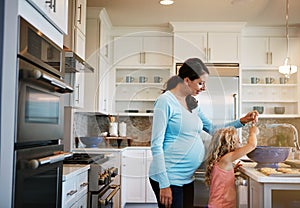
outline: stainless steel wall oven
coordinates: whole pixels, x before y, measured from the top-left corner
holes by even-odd
[[[68,155],[63,153],[63,146],[60,141],[63,137],[63,109],[64,105],[63,98],[64,93],[68,93],[73,91],[72,87],[65,84],[63,79],[64,71],[64,54],[62,49],[56,45],[39,31],[20,17],[19,20],[19,51],[17,55],[18,61],[18,96],[17,119],[17,129],[15,141],[14,197],[14,207],[29,207],[33,208],[38,207],[61,208],[62,175],[63,161]]]

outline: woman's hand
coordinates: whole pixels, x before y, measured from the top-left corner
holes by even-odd
[[[255,110],[252,111],[247,113],[244,117],[240,118],[240,122],[243,124],[245,124],[249,122],[252,122],[253,124],[257,123],[258,119],[258,117],[259,113]]]
[[[165,205],[166,208],[171,208],[172,202],[172,191],[170,187],[166,187],[168,188],[164,188],[160,189],[160,203],[164,205]]]

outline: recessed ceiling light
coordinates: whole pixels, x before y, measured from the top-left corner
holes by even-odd
[[[174,3],[174,1],[172,0],[160,0],[160,4],[165,5],[170,5]]]

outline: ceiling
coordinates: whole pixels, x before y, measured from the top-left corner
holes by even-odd
[[[218,22],[231,21],[240,21],[245,22],[249,25],[262,26],[281,26],[285,24],[285,0],[173,0],[176,2],[172,5],[166,6],[162,6],[159,4],[159,0],[87,0],[88,7],[105,7],[108,14],[113,25],[114,26],[130,26],[134,27],[138,26],[149,27],[161,27],[168,26],[168,22],[207,22],[214,21]],[[289,25],[300,25],[300,0],[289,0]]]

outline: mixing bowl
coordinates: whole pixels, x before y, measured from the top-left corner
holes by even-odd
[[[285,147],[265,146],[257,146],[253,151],[247,154],[247,155],[252,161],[257,162],[256,168],[268,167],[273,168],[278,168],[278,163],[283,162],[287,159],[288,156],[290,151],[290,147]]]
[[[80,137],[80,141],[85,145],[86,145],[86,148],[94,148],[98,146],[103,140],[103,137],[101,136],[99,137]]]

